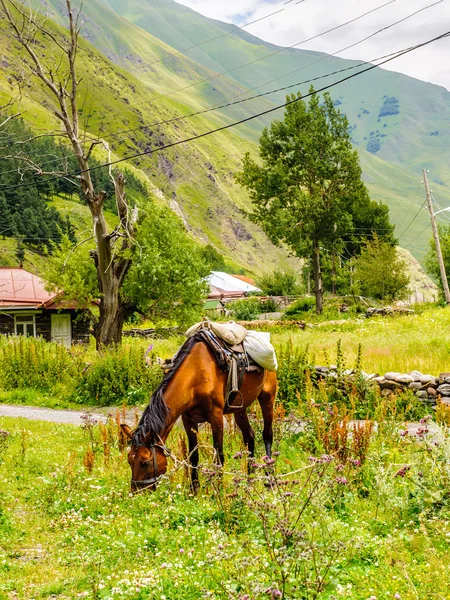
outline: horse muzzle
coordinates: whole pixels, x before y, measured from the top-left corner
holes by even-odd
[[[152,491],[156,490],[156,485],[161,477],[159,476],[148,479],[142,480],[131,480],[131,493],[138,493],[145,490]]]

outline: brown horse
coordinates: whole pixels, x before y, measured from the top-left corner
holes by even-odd
[[[158,480],[166,471],[169,451],[165,444],[167,438],[177,419],[181,416],[188,437],[192,487],[195,491],[198,486],[198,468],[199,456],[197,443],[198,423],[208,422],[211,426],[216,457],[220,464],[224,463],[223,446],[224,414],[233,413],[237,424],[241,431],[250,456],[254,455],[254,433],[247,416],[247,409],[257,398],[261,406],[264,426],[263,437],[267,456],[271,457],[273,410],[277,388],[276,373],[267,371],[259,372],[246,372],[237,401],[227,403],[225,397],[227,373],[221,371],[211,350],[206,343],[197,339],[193,336],[187,340],[175,357],[173,365],[154,394],[143,414],[135,431],[123,423],[122,428],[131,441],[128,459],[132,472],[131,486],[132,492],[147,488],[154,489]]]

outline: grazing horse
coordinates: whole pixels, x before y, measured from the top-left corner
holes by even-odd
[[[257,398],[261,407],[263,419],[263,438],[267,456],[271,457],[273,410],[277,388],[276,373],[267,371],[254,371],[246,372],[236,401],[227,402],[225,396],[227,373],[221,371],[214,355],[209,346],[194,335],[187,340],[176,355],[172,366],[153,395],[149,404],[142,415],[136,430],[132,431],[127,425],[122,424],[122,429],[131,441],[128,459],[132,472],[131,487],[132,491],[138,491],[144,488],[155,489],[158,480],[166,471],[169,451],[165,444],[167,438],[177,419],[181,416],[187,434],[189,445],[189,458],[191,466],[191,484],[194,491],[198,488],[198,469],[199,455],[197,442],[198,424],[208,422],[211,426],[216,457],[221,466],[224,462],[223,447],[224,414],[234,414],[236,423],[241,431],[250,456],[254,455],[254,433],[247,416],[247,409]]]

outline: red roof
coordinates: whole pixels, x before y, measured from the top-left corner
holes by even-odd
[[[247,276],[242,275],[232,274],[232,277],[234,277],[244,282],[254,286],[256,285],[254,280],[251,278]]]
[[[0,267],[0,307],[29,308],[38,308],[47,303],[52,304],[60,292],[49,292],[45,290],[44,283],[42,279],[22,268]]]

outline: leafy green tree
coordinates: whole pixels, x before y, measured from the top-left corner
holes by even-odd
[[[4,237],[12,237],[17,233],[16,226],[15,222],[10,211],[4,196],[0,194],[0,222],[1,224],[0,235]]]
[[[316,312],[321,313],[323,302],[323,288],[321,268],[321,248],[332,248],[352,232],[356,207],[366,206],[371,202],[367,190],[361,179],[361,171],[357,153],[352,147],[347,118],[334,105],[330,96],[326,93],[321,103],[317,94],[312,94],[307,104],[299,95],[288,96],[283,121],[275,121],[262,132],[259,148],[261,165],[254,161],[247,152],[243,161],[243,171],[237,175],[238,182],[248,189],[254,208],[251,218],[261,224],[266,233],[274,243],[286,243],[297,257],[311,259],[316,301]]]
[[[135,251],[136,257],[126,277],[123,288],[124,301],[131,311],[135,311],[153,320],[170,319],[182,325],[191,323],[201,315],[204,298],[209,290],[204,278],[211,272],[203,256],[202,249],[187,233],[181,221],[170,209],[154,207],[151,211],[151,217],[147,217],[137,229],[137,241],[139,246]]]
[[[256,284],[263,292],[265,294],[269,296],[282,296],[297,295],[302,292],[302,287],[298,280],[297,274],[293,271],[288,271],[274,270],[273,272],[265,274],[256,280]]]
[[[444,295],[442,281],[438,262],[437,258],[434,238],[432,236],[429,241],[429,248],[425,260],[425,267],[428,272],[436,282],[439,288],[441,298],[444,299]],[[444,263],[445,268],[448,278],[450,275],[450,224],[449,226],[438,224],[438,231]]]
[[[410,279],[406,263],[398,256],[396,248],[375,236],[373,240],[367,240],[359,256],[354,261],[354,284],[357,291],[365,296],[381,300],[390,301],[407,297]]]
[[[155,321],[167,319],[182,325],[192,322],[201,315],[203,299],[207,292],[207,286],[204,279],[209,272],[209,268],[203,257],[201,247],[189,237],[178,217],[166,207],[159,207],[147,204],[144,211],[151,214],[136,227],[136,243],[131,250],[132,264],[127,273],[120,291],[120,302],[123,309],[120,314],[121,322],[116,325],[121,329],[126,318],[136,312]],[[80,307],[89,310],[94,321],[94,335],[99,322],[96,307],[100,292],[95,266],[89,258],[89,245],[74,245],[65,234],[59,247],[55,247],[52,255],[46,263],[43,275],[50,290],[63,289],[66,299],[76,300]]]
[[[16,249],[15,256],[19,264],[23,263],[25,259],[25,248],[24,244],[20,241],[18,241]]]
[[[208,265],[211,270],[224,272],[226,268],[226,263],[224,258],[212,245],[208,244],[202,248],[202,253],[205,261]]]

